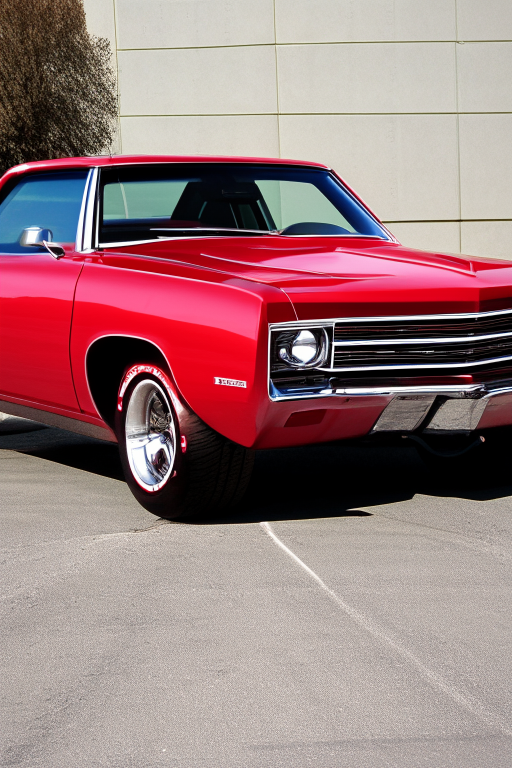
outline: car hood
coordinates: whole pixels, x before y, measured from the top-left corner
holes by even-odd
[[[297,237],[266,236],[262,237],[222,237],[167,240],[122,248],[123,252],[160,258],[214,270],[234,277],[280,287],[288,295],[294,306],[298,319],[317,319],[329,317],[421,314],[485,311],[512,307],[512,264],[502,260],[421,251],[373,238]]]

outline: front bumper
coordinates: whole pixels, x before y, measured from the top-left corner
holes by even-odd
[[[512,378],[475,383],[410,385],[396,386],[342,386],[330,387],[314,393],[286,397],[271,403],[253,448],[272,448],[316,444],[335,441],[359,439],[371,435],[387,435],[410,434],[447,436],[457,434],[461,435],[501,427],[512,426]]]
[[[322,391],[322,396],[367,397],[385,398],[388,402],[370,432],[391,432],[408,433],[421,429],[425,434],[456,433],[468,433],[475,430],[512,424],[512,380],[461,386],[453,385],[418,387],[340,388]]]
[[[276,446],[353,439],[376,433],[462,434],[502,426],[512,426],[512,309],[467,314],[347,318],[311,322],[310,328],[325,328],[331,342],[331,364],[310,369],[298,366],[291,370],[281,363],[278,351],[280,334],[291,329],[304,330],[309,324],[301,322],[270,325],[268,387],[273,425],[265,424],[268,435],[262,435],[261,441]]]

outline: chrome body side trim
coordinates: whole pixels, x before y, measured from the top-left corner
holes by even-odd
[[[10,415],[28,419],[48,426],[58,428],[79,434],[109,442],[117,442],[113,433],[110,429],[106,428],[73,418],[68,417],[48,411],[42,410],[8,401],[0,400],[0,410]]]

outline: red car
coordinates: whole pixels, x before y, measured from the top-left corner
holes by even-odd
[[[409,435],[433,454],[464,452],[478,439],[512,423],[512,267],[505,261],[421,252],[401,246],[358,197],[331,169],[314,163],[265,159],[149,156],[66,159],[25,164],[9,170],[0,180],[0,407],[2,411],[119,443],[126,479],[136,498],[150,511],[171,519],[189,519],[238,502],[250,478],[254,449],[293,446],[379,435]]]

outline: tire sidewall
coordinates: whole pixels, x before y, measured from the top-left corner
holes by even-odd
[[[174,395],[171,383],[164,372],[152,365],[139,365],[130,367],[124,374],[120,388],[116,412],[115,429],[119,445],[120,458],[126,481],[131,491],[139,503],[150,512],[163,515],[168,518],[179,517],[186,494],[187,482],[187,468],[185,458],[181,446],[181,434],[179,418],[173,403]],[[176,439],[174,464],[171,476],[163,486],[157,491],[148,491],[141,486],[135,478],[128,458],[125,427],[128,405],[134,390],[140,382],[146,380],[152,380],[164,394],[174,421]]]

